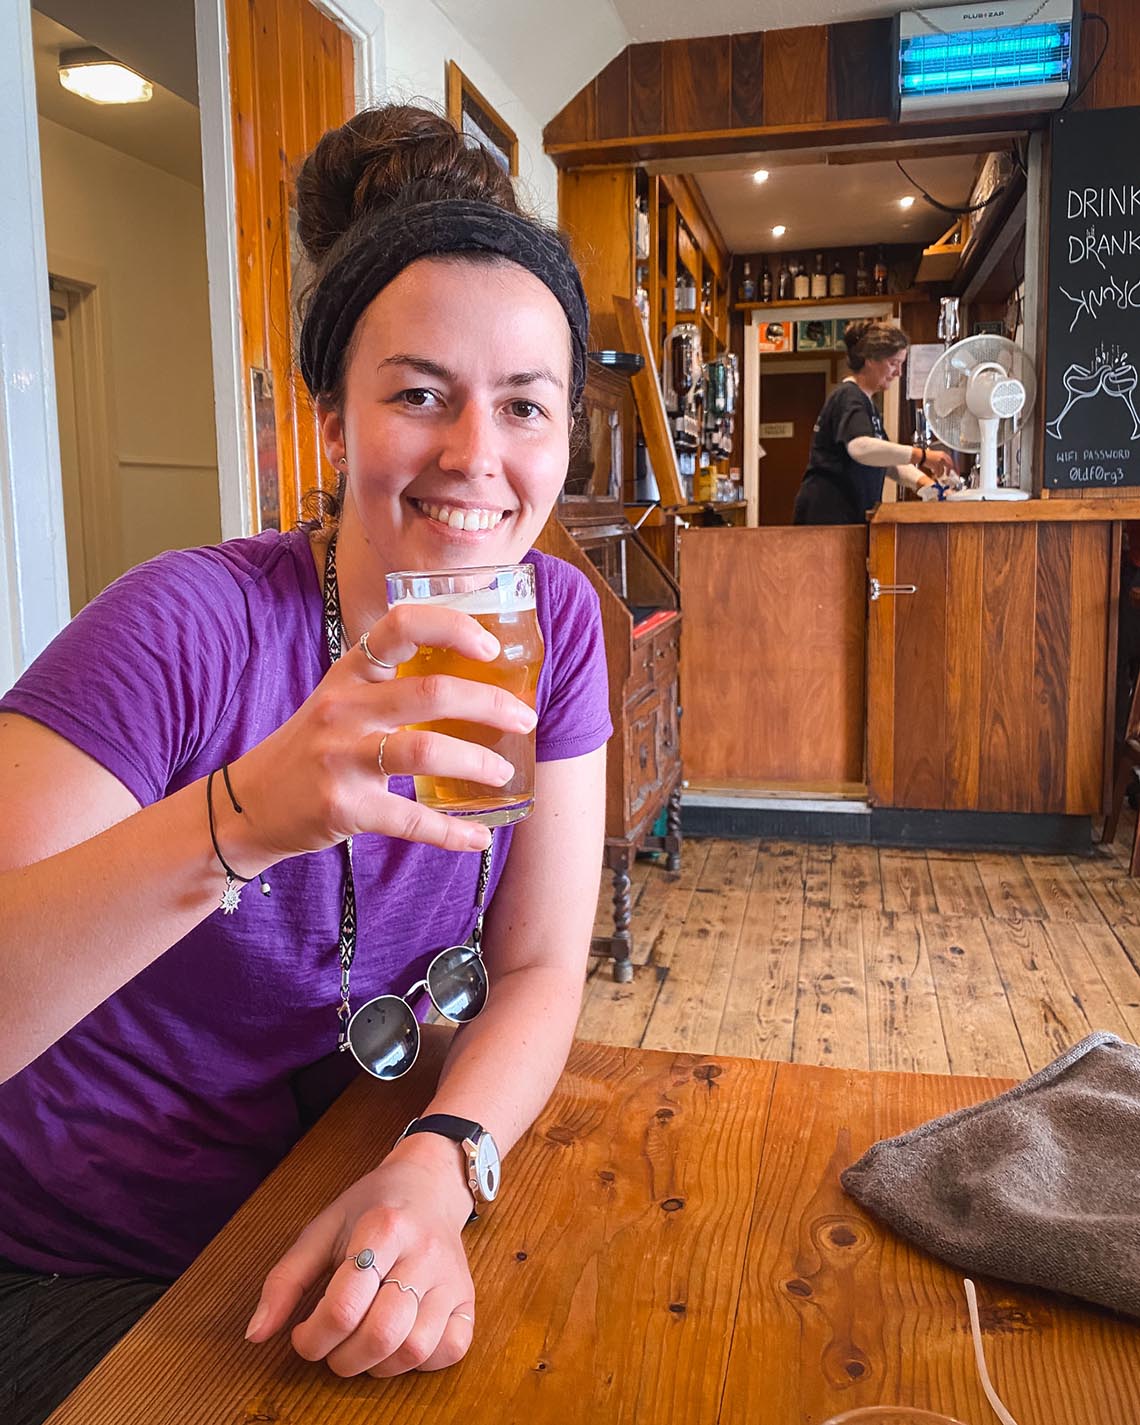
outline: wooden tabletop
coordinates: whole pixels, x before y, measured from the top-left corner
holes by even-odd
[[[873,1403],[902,1403],[944,1411],[972,1425],[994,1421],[976,1378],[960,1273],[907,1246],[868,1217],[842,1192],[837,1175],[873,1141],[1006,1088],[1005,1081],[839,1070],[578,1044],[547,1111],[507,1159],[503,1199],[466,1237],[477,1291],[475,1340],[464,1362],[444,1372],[346,1381],[295,1356],[285,1338],[256,1348],[242,1339],[266,1269],[318,1209],[377,1160],[427,1098],[446,1045],[437,1034],[409,1079],[387,1087],[361,1077],[130,1334],[54,1414],[49,1425],[254,1425],[403,1425],[423,1420],[495,1425],[606,1421],[645,1425],[818,1425],[835,1412]],[[1140,1420],[1140,1326],[1069,1299],[978,1280],[990,1375],[1019,1425],[1122,1425]]]

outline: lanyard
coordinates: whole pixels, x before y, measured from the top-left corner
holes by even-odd
[[[340,998],[337,1010],[339,1024],[338,1049],[348,1050],[347,1029],[351,1018],[350,995],[350,974],[357,947],[357,916],[353,866],[353,839],[350,835],[344,842],[345,863],[340,924],[337,947],[340,969]],[[340,604],[336,565],[336,532],[328,542],[323,585],[323,623],[330,667],[344,654],[346,640]],[[475,904],[476,918],[470,941],[476,952],[481,954],[481,939],[484,916],[484,901],[491,868],[492,847],[488,846],[482,854]]]

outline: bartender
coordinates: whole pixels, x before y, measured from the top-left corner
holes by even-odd
[[[825,402],[815,426],[807,468],[795,502],[793,522],[798,525],[864,524],[867,513],[881,501],[884,479],[889,477],[913,491],[937,485],[954,486],[959,482],[951,456],[942,451],[897,444],[888,440],[873,395],[888,389],[902,372],[909,343],[906,334],[895,323],[872,318],[848,322],[844,336],[851,375],[838,385]]]

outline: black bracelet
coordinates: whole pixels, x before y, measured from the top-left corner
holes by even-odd
[[[230,867],[223,856],[217,839],[215,819],[212,798],[212,788],[216,771],[211,771],[207,778],[206,793],[210,836],[214,852],[226,876],[226,886],[218,903],[225,914],[233,914],[240,905],[240,886],[251,883],[255,879],[259,881],[263,895],[269,896],[272,888],[261,873],[249,878],[241,876]],[[237,814],[243,814],[243,809],[239,804],[233,791],[227,764],[222,764],[221,770],[228,795]]]

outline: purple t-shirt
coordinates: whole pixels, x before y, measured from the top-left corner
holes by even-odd
[[[321,1063],[336,1048],[339,965],[336,949],[345,861],[340,847],[283,861],[270,871],[271,896],[250,885],[236,915],[212,914],[0,1089],[0,1256],[34,1271],[172,1276],[182,1270],[293,1144],[311,1113],[325,1106],[356,1070],[349,1054]],[[306,535],[294,530],[163,555],[125,575],[77,615],[0,703],[49,727],[109,769],[146,806],[233,760],[283,724],[328,671],[319,582]],[[480,857],[378,836],[360,836],[353,845],[359,943],[352,971],[353,1007],[386,992],[402,993],[421,976],[432,953],[470,934]],[[582,575],[566,563],[532,552],[545,659],[538,686],[538,760],[568,759],[602,747],[611,732],[598,598]],[[510,828],[496,831],[490,899],[511,843]],[[392,778],[392,791],[413,797],[411,778]],[[132,895],[129,870],[123,871],[122,895]]]

